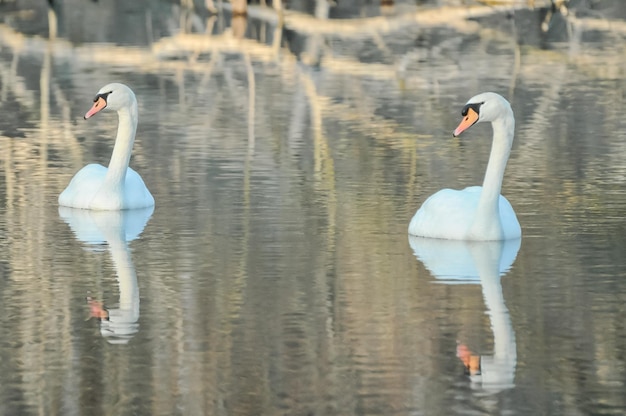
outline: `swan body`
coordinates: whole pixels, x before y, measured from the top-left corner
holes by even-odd
[[[101,88],[94,100],[93,107],[84,115],[86,120],[101,110],[106,109],[117,111],[118,115],[118,129],[113,151],[108,168],[98,164],[90,164],[82,168],[72,179],[67,187],[60,195],[58,201],[61,206],[84,209],[101,210],[120,210],[144,208],[154,206],[154,199],[145,184],[140,175],[128,166],[135,137],[138,117],[136,97],[130,88],[125,85],[117,83],[112,83]]]
[[[491,122],[493,129],[493,139],[490,157],[482,186],[473,186],[461,190],[443,189],[428,198],[412,218],[408,230],[410,235],[423,237],[458,240],[495,241],[521,238],[521,228],[511,205],[505,197],[500,194],[504,172],[509,156],[513,140],[515,122],[510,104],[500,95],[490,92],[486,92],[471,98],[464,108],[462,114],[464,118],[454,132],[454,136],[457,136],[477,122]]]

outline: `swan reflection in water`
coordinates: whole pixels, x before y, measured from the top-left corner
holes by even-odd
[[[423,238],[410,236],[409,243],[416,256],[434,276],[439,283],[452,284],[480,284],[490,321],[494,339],[494,355],[475,355],[463,344],[457,344],[457,356],[464,364],[474,386],[481,387],[486,391],[495,392],[514,387],[514,382],[517,359],[515,336],[508,311],[505,304],[500,279],[512,266],[520,247],[521,239],[487,242],[471,242]]]
[[[91,316],[99,318],[101,334],[112,344],[126,344],[136,334],[139,328],[139,295],[137,279],[129,248],[127,243],[137,238],[143,230],[153,212],[154,207],[135,210],[109,211],[100,211],[76,209],[60,206],[59,215],[70,227],[79,240],[95,247],[102,244],[107,244],[117,275],[119,286],[119,307],[114,309],[106,309],[102,303],[91,298],[87,298],[91,311]]]

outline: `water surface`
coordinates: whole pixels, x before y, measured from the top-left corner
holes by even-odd
[[[602,16],[579,5],[578,20],[556,16],[548,33],[540,31],[546,11],[517,11],[512,19],[500,14],[483,19],[354,36],[284,33],[251,18],[246,39],[228,44],[228,18],[202,36],[216,41],[197,49],[181,37],[183,18],[167,3],[129,10],[88,2],[72,8],[69,2],[59,12],[59,38],[46,39],[46,13],[40,13],[40,36],[19,34],[20,20],[7,12],[0,37],[1,238],[0,243],[0,414],[276,415],[623,414],[626,410],[626,279],[626,124],[624,118],[626,78],[623,6],[608,2]],[[427,196],[444,187],[460,188],[481,183],[489,152],[490,127],[478,124],[460,138],[450,137],[468,97],[490,89],[510,98],[517,119],[516,138],[502,188],[523,225],[522,241],[504,244],[455,244],[408,240],[408,221]],[[129,84],[138,96],[140,120],[131,166],[140,173],[157,201],[153,212],[95,215],[59,210],[55,199],[78,169],[89,162],[108,163],[117,119],[105,112],[85,122],[82,118],[99,87],[115,79]],[[482,374],[469,376],[460,357],[481,359]],[[208,28],[212,20],[190,15],[192,32]],[[101,301],[111,314],[107,322],[90,317]],[[141,21],[152,29],[130,32],[128,21]],[[609,27],[591,25],[611,16]],[[104,26],[91,25],[97,10]]]

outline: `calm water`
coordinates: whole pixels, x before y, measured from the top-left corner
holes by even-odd
[[[46,9],[24,15],[5,8],[0,33],[0,194],[3,206],[0,212],[0,415],[478,415],[577,415],[626,413],[626,56],[625,6],[608,0],[602,11],[577,10],[582,20],[555,18],[547,35],[540,31],[544,11],[517,11],[513,20],[499,14],[475,22],[451,21],[448,26],[408,25],[399,30],[353,34],[304,34],[298,25],[282,33],[252,18],[246,29],[248,41],[236,41],[221,33],[231,22],[181,14],[169,4],[129,6],[67,1],[58,7],[59,39],[48,43]],[[484,244],[450,243],[407,238],[408,221],[427,196],[444,186],[458,188],[481,183],[489,152],[490,127],[480,124],[458,140],[451,137],[466,99],[488,89],[510,98],[517,118],[516,139],[502,190],[515,208],[523,230],[522,241]],[[140,120],[131,166],[141,174],[157,201],[153,212],[95,213],[59,209],[55,200],[77,169],[90,162],[108,163],[117,123],[115,114],[103,113],[86,122],[82,118],[99,87],[115,79],[129,84],[138,95]],[[482,364],[482,375],[468,376],[461,358]],[[102,303],[109,310],[109,321],[92,317]],[[181,36],[181,25],[192,32],[211,31],[214,35]]]

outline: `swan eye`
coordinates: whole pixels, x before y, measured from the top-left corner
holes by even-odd
[[[484,105],[484,101],[479,103],[473,103],[467,104],[463,107],[461,115],[464,117],[468,115],[468,110],[470,109],[475,110],[476,114],[480,114],[480,108],[483,103]]]
[[[108,95],[112,93],[112,91],[109,91],[109,92],[97,94],[94,99],[93,102],[97,102],[101,97],[106,103]]]

